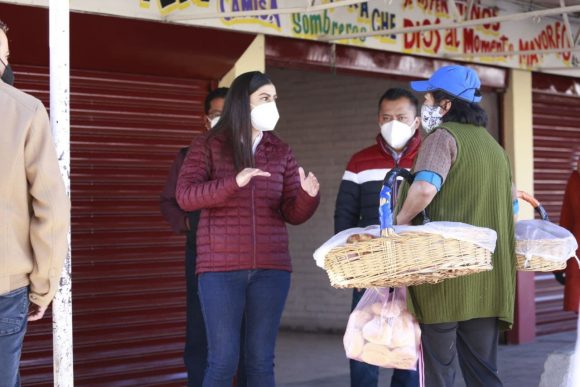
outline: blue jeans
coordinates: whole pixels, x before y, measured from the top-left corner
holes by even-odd
[[[245,315],[245,334],[244,357],[247,385],[253,387],[274,387],[274,350],[281,317],[285,304],[290,285],[290,272],[277,270],[245,270],[241,271],[204,273],[199,276],[199,294],[205,321],[208,343],[208,366],[206,370],[203,387],[230,387],[238,365],[240,346],[240,330]]]
[[[378,387],[379,371],[379,367],[353,360],[350,360],[350,367],[351,387]],[[394,369],[391,381],[391,387],[419,387],[419,375],[418,371]],[[362,289],[361,291],[354,289],[353,294],[352,311],[354,309],[362,297],[366,289]]]
[[[28,299],[28,287],[22,287],[6,294],[0,295],[0,380],[2,386],[11,387],[20,385],[19,370],[19,366],[23,341],[26,330],[28,309],[29,304]]]

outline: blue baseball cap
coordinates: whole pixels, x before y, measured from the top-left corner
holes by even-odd
[[[478,93],[481,83],[477,73],[472,69],[464,66],[454,65],[442,67],[435,71],[429,79],[425,81],[414,81],[410,83],[412,89],[419,92],[429,92],[437,90],[442,90],[451,95],[469,102],[479,102],[482,97]]]

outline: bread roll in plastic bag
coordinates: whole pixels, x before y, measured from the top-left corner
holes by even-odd
[[[421,335],[419,325],[415,319],[407,310],[405,298],[405,289],[370,288],[365,291],[363,296],[351,314],[348,323],[343,340],[346,356],[351,359],[360,361],[380,367],[401,369],[416,370],[420,354],[420,341]]]

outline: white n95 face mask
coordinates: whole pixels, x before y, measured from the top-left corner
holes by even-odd
[[[279,119],[279,115],[276,104],[275,102],[269,102],[262,104],[255,107],[251,110],[251,121],[253,128],[254,128],[260,131],[273,131]]]
[[[220,119],[220,116],[217,116],[215,117],[210,120],[209,119],[210,128],[214,128]]]
[[[402,149],[413,136],[415,132],[414,128],[400,121],[393,120],[386,123],[381,126],[381,135],[390,146],[395,150]]]

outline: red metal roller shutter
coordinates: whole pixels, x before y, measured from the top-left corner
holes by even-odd
[[[533,108],[534,162],[534,189],[535,195],[542,203],[546,209],[552,222],[558,224],[566,182],[572,170],[572,154],[580,152],[580,96],[544,90],[538,87],[537,77],[545,78],[548,76],[535,74],[534,79]],[[563,287],[555,281],[552,273],[536,273],[536,296],[537,334],[541,335],[563,331],[571,331],[576,328],[577,316],[573,313],[563,311]]]
[[[210,85],[209,81],[73,71],[71,82],[71,147],[73,286],[75,380],[77,385],[172,385],[183,381],[185,376],[181,360],[185,326],[184,239],[173,235],[159,213],[159,196],[170,166],[180,147],[187,146],[195,134],[202,131],[203,100]],[[22,371],[23,383],[52,385],[52,356],[50,326],[48,319],[41,323],[31,324],[25,346]],[[19,67],[17,86],[40,97],[48,105],[48,80],[46,68]]]

